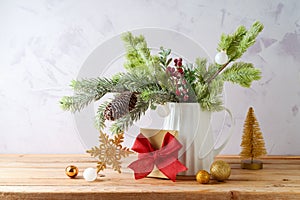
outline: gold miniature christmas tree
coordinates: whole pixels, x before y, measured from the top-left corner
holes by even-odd
[[[262,169],[262,162],[258,160],[254,160],[254,158],[257,158],[267,154],[265,147],[265,144],[262,133],[260,129],[259,124],[256,118],[254,112],[254,110],[251,106],[248,111],[246,119],[244,124],[244,128],[241,145],[242,149],[240,155],[242,159],[246,159],[251,158],[251,160],[243,160],[242,163],[242,168],[251,169]]]

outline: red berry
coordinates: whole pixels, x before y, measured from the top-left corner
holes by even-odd
[[[184,95],[183,100],[186,101],[188,100],[189,96],[188,95]]]
[[[180,61],[178,61],[177,64],[178,67],[181,67],[182,66],[182,62]]]
[[[179,61],[182,62],[182,58],[179,58]]]
[[[174,59],[175,66],[177,66],[178,60],[179,59]]]
[[[181,74],[185,73],[184,72],[182,68],[177,68],[177,71]]]

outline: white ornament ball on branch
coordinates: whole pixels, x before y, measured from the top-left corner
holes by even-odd
[[[220,65],[223,65],[227,63],[228,61],[229,60],[227,55],[225,51],[220,51],[222,52],[217,53],[215,57],[215,62]]]
[[[166,117],[170,114],[170,110],[168,106],[169,105],[163,104],[165,105],[158,105],[156,109],[157,114],[161,117],[165,118]]]

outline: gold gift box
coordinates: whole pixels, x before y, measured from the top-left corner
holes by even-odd
[[[163,141],[164,138],[167,132],[168,132],[174,136],[176,138],[178,138],[178,131],[174,130],[166,130],[152,129],[140,128],[140,133],[142,133],[149,141],[154,148],[158,150],[159,149],[161,148]],[[153,171],[147,176],[150,177],[161,178],[168,179],[155,165]]]

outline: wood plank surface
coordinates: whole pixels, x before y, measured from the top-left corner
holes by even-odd
[[[209,184],[200,184],[193,180],[177,180],[175,183],[169,180],[150,178],[146,178],[139,180],[134,180],[133,173],[126,166],[137,157],[133,156],[124,161],[124,167],[121,175],[109,168],[100,174],[96,181],[92,182],[86,182],[82,176],[82,172],[86,167],[96,167],[96,160],[86,155],[78,155],[74,154],[68,155],[46,155],[0,155],[0,199],[6,200],[11,199],[51,199],[58,200],[81,199],[141,199],[145,200],[156,199],[241,199],[253,200],[262,199],[266,200],[281,199],[300,199],[300,156],[269,156],[262,158],[264,165],[264,169],[260,170],[244,170],[240,168],[240,160],[238,156],[219,156],[215,159],[221,159],[230,163],[232,170],[229,180],[222,182],[211,180]],[[66,176],[64,170],[66,166],[71,164],[76,165],[79,169],[79,174],[77,178],[71,179]]]

